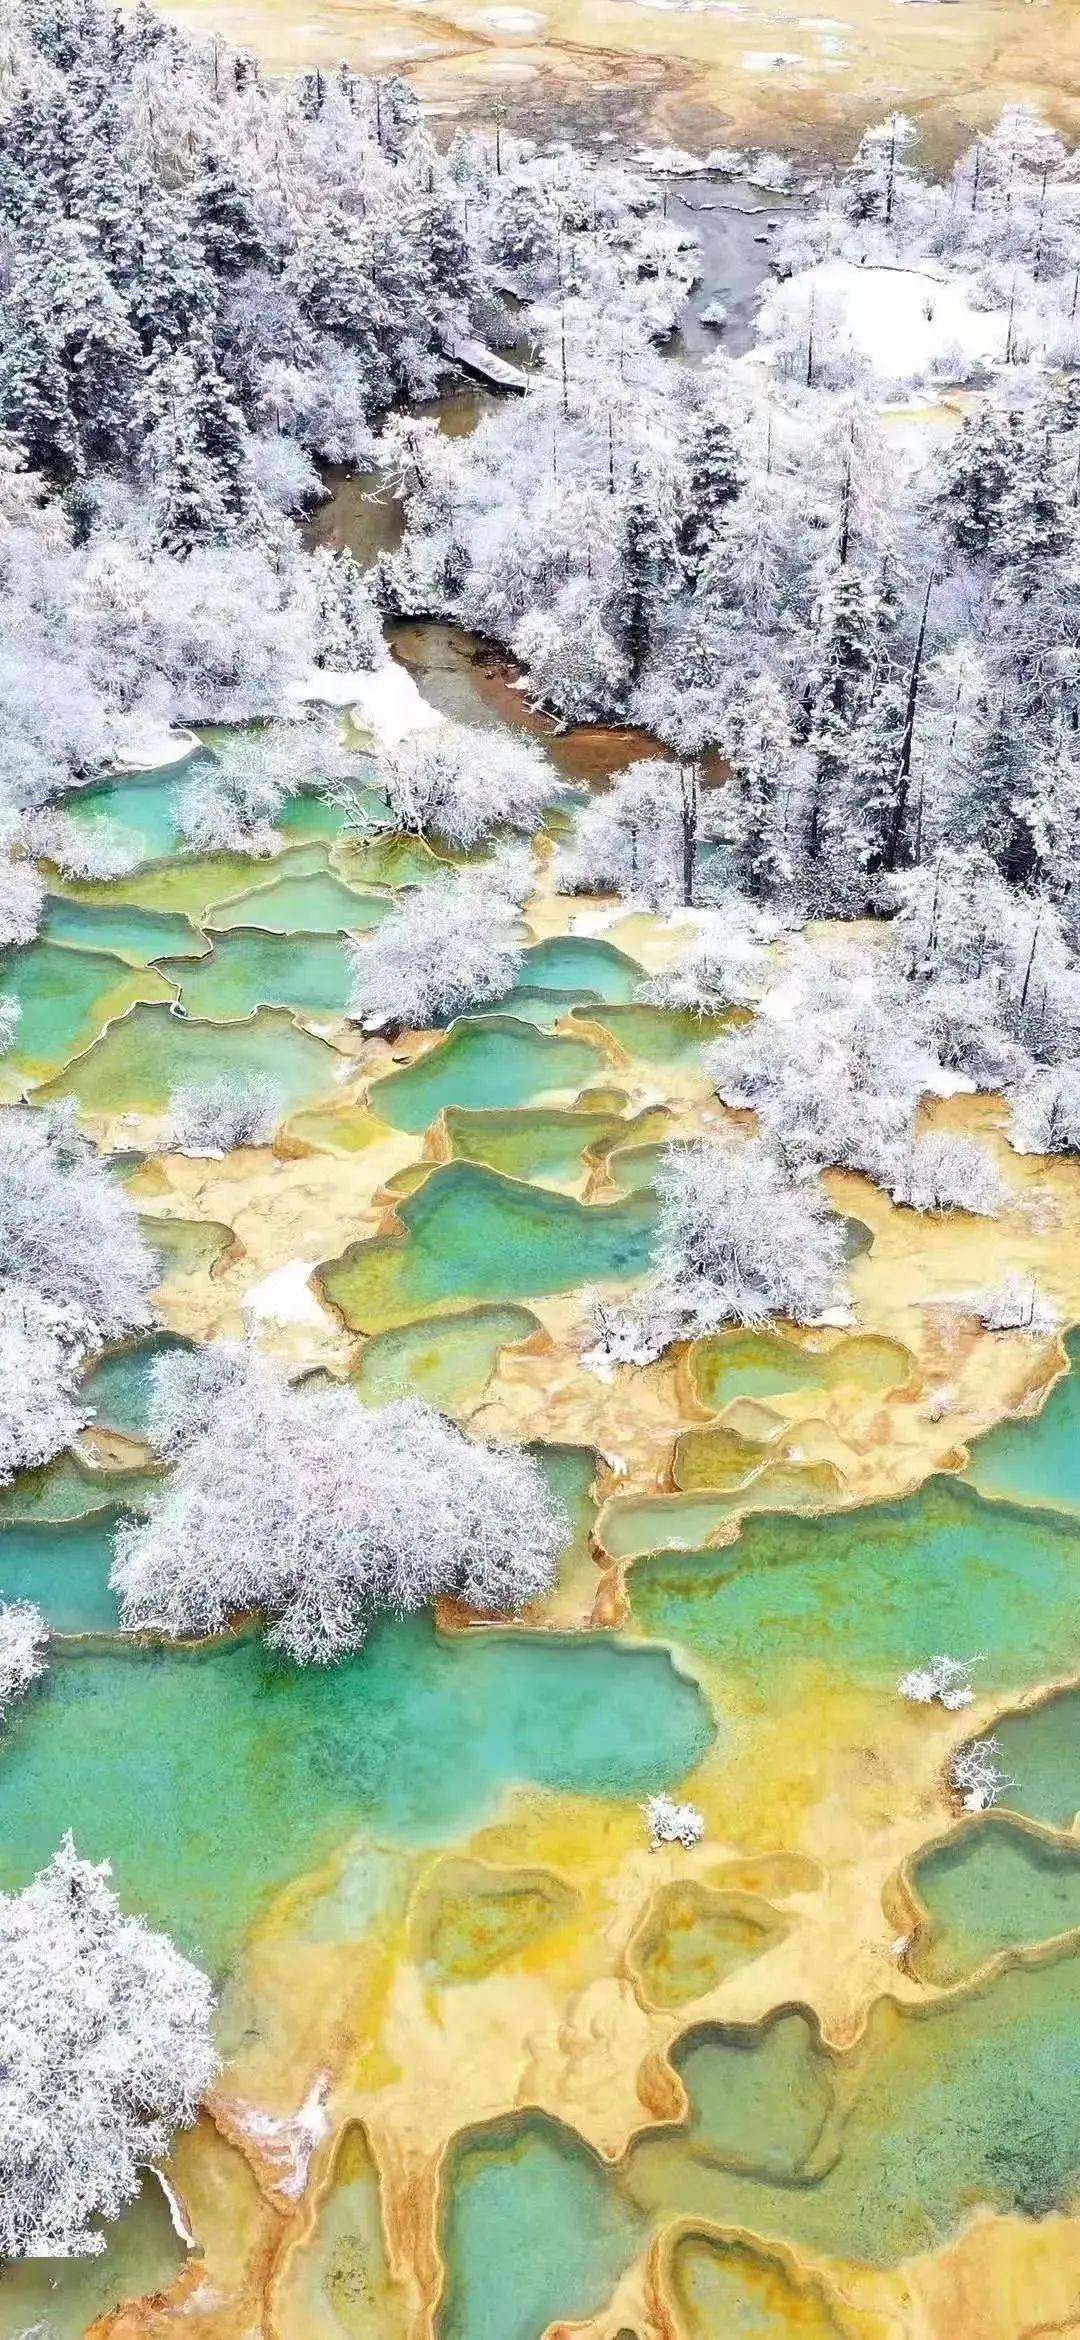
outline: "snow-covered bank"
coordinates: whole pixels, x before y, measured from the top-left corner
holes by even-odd
[[[369,732],[377,749],[389,749],[416,732],[437,727],[445,718],[424,698],[410,672],[393,658],[377,668],[342,674],[313,668],[304,679],[289,686],[287,696],[292,704],[323,704],[349,712],[359,726]]]

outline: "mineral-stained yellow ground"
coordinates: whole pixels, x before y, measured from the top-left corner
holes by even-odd
[[[755,2020],[786,2002],[812,2007],[831,2046],[855,2042],[877,1997],[923,2002],[929,1993],[904,1962],[914,1856],[954,1823],[943,1774],[952,1749],[995,1719],[986,1700],[958,1716],[874,1699],[824,1669],[791,1716],[732,1712],[730,1684],[700,1677],[725,1726],[684,1790],[706,1817],[701,1847],[649,1852],[640,1813],[582,1797],[513,1790],[496,1820],[448,1852],[384,1852],[379,1921],[350,1926],[351,1865],[372,1851],[345,1845],[323,1871],[296,1880],[259,1923],[222,2015],[231,2050],[219,2091],[171,2167],[201,2249],[168,2299],[130,2305],[101,2324],[112,2340],[156,2340],[178,2326],[204,2340],[334,2340],[320,2274],[338,2226],[360,2223],[386,2239],[365,2262],[372,2335],[431,2340],[440,2284],[436,2218],[443,2156],[458,2133],[517,2107],[544,2107],[612,2160],[644,2124],[680,2118],[685,2104],[668,2052],[689,2020]],[[790,1337],[834,1354],[869,1335],[894,1346],[901,1366],[862,1385],[839,1370],[766,1406],[728,1408],[728,1453],[783,1454],[786,1505],[803,1472],[813,1499],[853,1505],[915,1489],[931,1471],[960,1467],[968,1439],[1002,1417],[1037,1407],[1065,1363],[1058,1341],[981,1332],[969,1295],[1010,1268],[1033,1274],[1066,1323],[1080,1319],[1080,1175],[1074,1165],[1015,1157],[994,1100],[959,1098],[933,1107],[933,1119],[980,1132],[995,1153],[1015,1199],[1001,1221],[918,1218],[854,1175],[826,1178],[835,1203],[874,1231],[874,1244],[850,1268],[854,1324]],[[1078,2328],[1080,2223],[987,2218],[936,2253],[888,2273],[799,2261],[744,2237],[669,2232],[627,2273],[607,2311],[579,2329],[593,2340],[700,2340],[711,2253],[743,2252],[745,2280],[786,2330],[849,2340],[1006,2340]],[[331,1105],[303,1117],[278,1145],[210,1163],[162,1153],[145,1164],[132,1191],[154,1215],[221,1222],[234,1236],[217,1265],[168,1282],[161,1303],[168,1325],[207,1340],[243,1332],[250,1293],[289,1262],[315,1263],[395,1221],[389,1181],[446,1155],[445,1136],[408,1137],[370,1119],[366,1094],[389,1062],[438,1044],[431,1035],[367,1042],[344,1026],[333,1035],[350,1067]],[[529,1623],[564,1628],[632,1622],[632,1562],[613,1562],[601,1539],[622,1506],[673,1490],[676,1441],[705,1422],[688,1351],[602,1381],[581,1365],[582,1302],[576,1297],[530,1301],[543,1333],[502,1356],[469,1426],[480,1432],[595,1446],[600,1519],[594,1549]],[[528,911],[532,934],[600,931],[652,969],[681,954],[689,936],[677,926],[541,893]],[[713,1128],[724,1117],[701,1074],[640,1064],[606,1041],[627,1116],[662,1101],[679,1131]],[[325,1306],[314,1320],[261,1318],[260,1336],[294,1367],[346,1372],[362,1345]],[[316,2100],[326,2116],[302,2186],[290,2191],[297,2109]],[[685,1928],[703,1911],[713,1929],[714,1965],[686,1963]],[[604,1168],[581,1166],[580,1195],[594,1201],[614,1191]],[[254,2111],[286,2124],[272,2135],[251,2125]],[[469,1630],[468,1616],[446,1611],[445,1630]],[[733,1928],[747,1954],[726,1956]]]

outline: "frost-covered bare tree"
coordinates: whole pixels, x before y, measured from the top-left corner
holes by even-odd
[[[270,855],[280,842],[274,825],[289,795],[342,782],[355,770],[356,758],[344,747],[336,720],[316,716],[293,722],[279,721],[235,733],[218,747],[213,756],[201,759],[183,786],[179,802],[179,821],[187,843],[196,851],[206,853],[222,851]]]
[[[732,1137],[673,1144],[667,1150],[657,1179],[661,1218],[654,1262],[659,1307],[676,1311],[686,1332],[705,1333],[730,1322],[756,1324],[778,1315],[811,1322],[841,1298],[844,1227],[814,1183],[789,1179],[778,1157],[763,1141]]]
[[[391,916],[373,932],[347,942],[355,980],[348,1013],[372,1032],[390,1027],[421,1029],[443,1022],[469,1008],[498,1000],[512,988],[521,967],[524,939],[515,905],[485,873],[465,871],[438,877],[402,895]]]
[[[98,2221],[112,2221],[138,2193],[145,2171],[165,2155],[176,2130],[191,2124],[218,2065],[210,2033],[214,2002],[208,1979],[144,1920],[124,1914],[108,1882],[110,1868],[81,1860],[69,1835],[46,1868],[21,1892],[0,1895],[0,2256],[6,2259],[66,2257],[99,2253],[106,2245]]]
[[[160,1363],[150,1436],[174,1464],[166,1488],[151,1495],[146,1518],[120,1529],[113,1575],[128,1626],[178,1635],[214,1633],[238,1614],[256,1609],[271,1622],[270,1639],[301,1663],[329,1663],[358,1648],[381,1610],[403,1615],[449,1593],[484,1611],[522,1608],[549,1588],[568,1527],[534,1460],[522,1451],[472,1442],[424,1403],[409,1400],[369,1410],[350,1392],[290,1387],[279,1370],[252,1351],[220,1351],[193,1358],[175,1355]]]
[[[250,1073],[219,1076],[201,1084],[182,1084],[173,1092],[170,1102],[170,1139],[176,1150],[194,1156],[222,1157],[240,1146],[263,1146],[271,1143],[282,1118],[281,1092],[267,1075]]]
[[[49,1300],[31,1287],[0,1283],[0,1484],[10,1481],[19,1471],[39,1467],[73,1444],[89,1415],[79,1396],[79,1374],[94,1335],[81,1312]]]
[[[26,1599],[0,1604],[0,1722],[11,1706],[20,1699],[44,1670],[49,1631],[47,1620],[37,1604]]]
[[[77,1129],[73,1112],[61,1107],[15,1108],[0,1114],[0,1255],[11,1284],[31,1289],[55,1307],[82,1317],[88,1340],[116,1338],[147,1323],[149,1294],[156,1280],[152,1259],[141,1233],[133,1204]]]
[[[40,924],[45,892],[44,880],[32,860],[5,856],[0,861],[0,948],[24,945],[33,940]]]
[[[561,785],[543,751],[534,742],[501,728],[479,728],[447,721],[431,729],[413,733],[382,758],[378,775],[395,825],[408,832],[437,835],[456,848],[468,849],[500,826],[530,832],[537,827],[547,804],[561,792]]]
[[[929,1131],[916,1139],[892,1189],[895,1200],[925,1214],[957,1210],[979,1216],[996,1217],[1009,1202],[1009,1191],[985,1146],[959,1132]]]

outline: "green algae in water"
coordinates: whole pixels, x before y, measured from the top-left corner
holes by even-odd
[[[1080,1332],[1072,1332],[1065,1340],[1070,1369],[1052,1390],[1036,1418],[1003,1423],[973,1443],[966,1477],[984,1496],[1080,1512],[1080,1376],[1075,1369],[1080,1358]]]
[[[130,1471],[91,1469],[70,1454],[62,1454],[54,1463],[21,1474],[0,1491],[0,1528],[15,1523],[86,1520],[112,1506],[140,1507],[148,1489],[158,1483],[159,1471],[146,1465]]]
[[[444,2211],[442,2243],[447,2278],[437,2325],[439,2340],[537,2340],[556,2319],[574,2322],[600,2310],[647,2233],[646,2221],[609,2181],[601,2163],[573,2134],[537,2117],[530,2121],[495,2124],[471,2138],[464,2152],[459,2147],[450,2165],[454,2179]],[[512,2238],[512,2280],[508,2281],[508,2238]]]
[[[810,2017],[785,2010],[756,2027],[707,2027],[684,2036],[673,2052],[692,2107],[687,2127],[646,2132],[611,2170],[554,2120],[527,2113],[458,2143],[449,2163],[444,2228],[448,2273],[439,2340],[502,2340],[496,2277],[503,2269],[498,2237],[515,2236],[515,2340],[537,2340],[550,2319],[583,2315],[603,2303],[633,2252],[671,2218],[694,2218],[866,2264],[886,2266],[939,2244],[981,2205],[1036,2217],[1070,2204],[1080,2178],[1080,2097],[1075,2087],[1075,2035],[1080,2016],[1080,1960],[1069,1958],[1000,1974],[978,1990],[913,2012],[879,2000],[860,2045],[844,2060],[824,2052]],[[597,2235],[612,2246],[597,2267]]]
[[[0,2325],[6,2335],[41,2333],[45,2340],[80,2340],[108,2311],[132,2300],[161,2291],[176,2279],[187,2259],[186,2249],[174,2232],[164,2194],[156,2179],[146,2176],[139,2195],[115,2223],[103,2229],[108,2239],[101,2255],[80,2259],[11,2261],[0,2268]]]
[[[1080,1810],[1080,1691],[1067,1690],[1020,1714],[1011,1716],[994,1728],[1005,1770],[1014,1783],[1006,1792],[1008,1807],[1053,1828],[1070,1828]]]
[[[569,936],[548,938],[526,950],[516,984],[498,1005],[507,1014],[522,1014],[532,1021],[548,1024],[567,1013],[573,1004],[629,1003],[641,978],[641,967],[610,944],[594,938]]]
[[[829,1350],[815,1352],[773,1333],[732,1330],[697,1342],[690,1354],[695,1393],[706,1408],[719,1412],[738,1397],[767,1398],[814,1387],[832,1388],[850,1384],[860,1391],[885,1393],[904,1384],[911,1369],[910,1357],[900,1344],[880,1337],[853,1335]]]
[[[408,2340],[410,2320],[405,2292],[392,2278],[387,2261],[378,2176],[361,2124],[348,2124],[336,2151],[332,2177],[318,2210],[313,2231],[290,2251],[284,2270],[275,2285],[275,2324],[283,2331],[302,2331],[305,2340]]]
[[[352,990],[352,976],[344,945],[336,936],[275,934],[239,926],[221,936],[207,956],[193,965],[185,961],[161,961],[160,972],[179,988],[183,1006],[190,1016],[219,1021],[248,1017],[260,1007],[282,1007],[301,1015],[335,1018],[343,1014]]]
[[[452,1415],[465,1415],[481,1401],[504,1347],[528,1341],[540,1328],[538,1319],[524,1308],[509,1305],[480,1308],[429,1322],[421,1321],[378,1334],[366,1346],[356,1369],[350,1377],[353,1388],[366,1403],[381,1404],[402,1396],[415,1396]]]
[[[602,1159],[610,1148],[665,1125],[668,1117],[660,1111],[645,1111],[625,1121],[616,1110],[582,1109],[580,1098],[574,1108],[524,1107],[508,1112],[472,1112],[452,1106],[446,1109],[445,1128],[454,1158],[481,1164],[504,1175],[528,1182],[573,1188],[581,1184],[593,1162]]]
[[[161,1333],[149,1340],[117,1350],[101,1358],[83,1379],[81,1394],[91,1411],[94,1426],[113,1430],[135,1439],[145,1439],[151,1399],[153,1370],[159,1359],[177,1353],[190,1353],[195,1345],[177,1334]]]
[[[452,1107],[479,1111],[520,1107],[546,1092],[579,1087],[596,1073],[599,1061],[596,1050],[585,1042],[546,1036],[533,1027],[508,1017],[494,1016],[455,1023],[445,1038],[404,1070],[390,1074],[373,1084],[370,1094],[372,1108],[394,1127],[416,1134],[429,1128],[443,1108]]]
[[[102,905],[131,904],[150,911],[180,914],[199,926],[213,906],[250,892],[254,884],[269,885],[274,876],[301,875],[327,869],[328,848],[316,843],[292,848],[268,860],[232,852],[192,855],[149,862],[127,874],[110,880],[67,881],[63,887],[64,897],[81,902]]]
[[[921,1978],[940,1986],[955,1983],[1001,1952],[1050,1940],[1080,1927],[1080,1844],[1056,1842],[1019,1825],[1003,1813],[988,1813],[973,1827],[928,1851],[914,1867],[913,1881],[930,1914],[931,1928],[917,1946],[914,1963]]]
[[[236,1240],[232,1229],[222,1222],[173,1219],[140,1213],[141,1229],[157,1263],[161,1284],[174,1277],[212,1270]]]
[[[222,1076],[266,1075],[281,1098],[282,1116],[331,1089],[341,1060],[326,1044],[294,1025],[286,1011],[264,1010],[244,1022],[222,1025],[174,1016],[165,1006],[137,1006],[40,1094],[49,1098],[74,1096],[83,1112],[104,1118],[127,1112],[158,1114],[167,1110],[173,1088],[185,1083],[204,1083]]]
[[[107,828],[120,828],[128,839],[139,843],[141,861],[162,860],[183,850],[185,842],[178,815],[181,790],[190,775],[193,759],[187,759],[181,779],[173,767],[150,773],[119,775],[69,796],[65,805],[74,827],[90,838]]]
[[[713,1990],[731,1973],[762,1954],[787,1929],[785,1921],[766,1904],[747,1897],[718,1893],[690,1879],[663,1887],[654,1898],[633,1945],[633,1959],[649,2001],[662,2007],[681,2007]]]
[[[520,1782],[602,1797],[635,1798],[686,1775],[712,1740],[712,1717],[697,1686],[678,1674],[666,1652],[628,1650],[603,1637],[530,1636],[508,1631],[442,1640],[427,1616],[378,1623],[363,1653],[332,1668],[292,1666],[255,1636],[194,1651],[148,1648],[56,1650],[39,1693],[12,1714],[0,1767],[0,1885],[21,1886],[47,1861],[68,1826],[86,1858],[111,1859],[119,1898],[219,1972],[234,1958],[268,1894],[317,1865],[358,1830],[414,1846],[449,1840],[493,1814],[506,1788]]]
[[[30,1599],[39,1605],[57,1633],[115,1632],[119,1624],[119,1606],[109,1583],[116,1527],[127,1512],[111,1507],[68,1521],[13,1524],[0,1527],[0,1600]]]
[[[216,907],[206,922],[215,933],[243,926],[284,934],[334,934],[369,931],[388,917],[393,903],[378,894],[356,891],[326,869],[304,876],[285,876]]]
[[[206,939],[183,915],[142,910],[131,904],[93,903],[58,894],[47,897],[42,933],[43,940],[93,951],[111,952],[142,967],[167,955],[189,958],[202,955],[208,949]]]
[[[637,1564],[629,1583],[635,1622],[644,1630],[719,1662],[770,1705],[797,1698],[799,1678],[820,1669],[894,1692],[899,1675],[937,1649],[985,1652],[979,1689],[1022,1688],[1053,1678],[1080,1663],[1076,1587],[1080,1556],[1080,1527],[1055,1514],[984,1502],[962,1485],[938,1477],[907,1501],[818,1517],[756,1516],[745,1521],[738,1543],[712,1552],[666,1553]]]
[[[377,1332],[422,1316],[449,1311],[462,1300],[514,1299],[567,1290],[581,1284],[629,1281],[647,1272],[655,1229],[655,1209],[650,1197],[635,1197],[611,1206],[587,1206],[560,1194],[520,1184],[469,1164],[454,1163],[437,1171],[399,1208],[404,1234],[378,1237],[356,1244],[320,1271],[327,1296],[354,1329]]]
[[[123,1016],[137,1001],[168,1001],[172,989],[156,971],[129,967],[113,955],[39,941],[0,958],[0,991],[16,999],[21,1013],[13,1047],[4,1058],[5,1081],[46,1080],[95,1041],[112,1019]]]
[[[767,2340],[790,2340],[793,2332],[804,2340],[846,2340],[847,2327],[837,2323],[813,2278],[805,2286],[780,2263],[741,2238],[721,2238],[692,2233],[678,2237],[671,2251],[670,2288],[677,2306],[679,2340]]]
[[[442,1986],[453,1987],[485,1978],[525,1954],[578,1911],[580,1896],[555,1874],[542,1870],[494,1870],[477,1861],[450,1859],[428,1877],[410,1912],[411,1953],[428,1979]]]
[[[632,1058],[679,1070],[699,1062],[702,1049],[732,1021],[732,1013],[701,1017],[684,1010],[631,1003],[570,1011],[575,1020],[583,1016],[603,1027]]]

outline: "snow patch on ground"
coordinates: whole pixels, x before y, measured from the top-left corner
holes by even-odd
[[[359,725],[371,732],[377,748],[383,749],[397,745],[407,735],[442,724],[444,718],[422,695],[407,668],[392,660],[375,670],[340,673],[313,669],[302,681],[290,685],[288,695],[294,703],[322,703],[350,711]]]
[[[297,2113],[291,2116],[275,2116],[252,2107],[230,2106],[239,2128],[261,2151],[272,2165],[277,2189],[291,2200],[299,2199],[306,2187],[311,2161],[318,2146],[329,2132],[330,2124],[326,2103],[330,2088],[330,2074],[320,2073]]]
[[[134,715],[117,719],[116,730],[118,741],[113,760],[116,771],[147,771],[167,767],[180,762],[199,750],[200,743],[195,733],[185,728],[174,727],[162,721]]]
[[[744,71],[756,74],[787,68],[804,66],[813,62],[803,54],[785,52],[751,51],[743,54],[741,62]]]
[[[774,362],[782,347],[799,338],[814,300],[816,343],[825,366],[848,350],[890,384],[913,384],[934,376],[965,381],[976,367],[1004,362],[1009,321],[1004,310],[977,307],[972,297],[973,278],[961,275],[947,277],[932,269],[858,265],[846,260],[827,260],[769,289],[763,302],[757,355]],[[1018,312],[1013,321],[1014,340],[1026,343],[1042,338],[1038,320]]]
[[[246,1293],[244,1300],[244,1312],[250,1323],[303,1324],[325,1328],[327,1318],[308,1282],[316,1263],[295,1259],[274,1270]]]
[[[159,2184],[167,2205],[170,2221],[173,2230],[186,2249],[193,2250],[197,2248],[197,2240],[188,2223],[181,2200],[175,2188],[164,2171],[156,2165],[151,2165],[153,2173]]]

